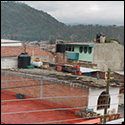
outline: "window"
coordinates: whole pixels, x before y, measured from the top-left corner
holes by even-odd
[[[66,49],[66,51],[69,51],[74,52],[74,46],[67,46]]]
[[[80,53],[82,53],[83,49],[83,47],[80,47],[79,50]]]
[[[72,52],[74,52],[74,46],[72,46]]]
[[[102,109],[104,109],[106,105],[106,92],[102,92],[98,99],[98,101],[97,110]],[[108,109],[110,106],[110,96],[108,94]]]
[[[92,52],[92,47],[89,47],[88,49],[88,53],[91,54]]]
[[[84,47],[84,53],[87,53],[87,47]]]
[[[71,51],[71,46],[69,46],[69,51]]]

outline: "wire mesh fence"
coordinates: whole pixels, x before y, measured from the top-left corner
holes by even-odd
[[[74,117],[75,115],[75,111],[78,110],[84,110],[88,108],[87,103],[88,105],[89,92],[89,88],[85,86],[80,88],[81,87],[77,87],[73,86],[69,83],[68,83],[64,85],[62,83],[63,80],[58,80],[55,78],[43,77],[45,76],[28,75],[24,74],[5,71],[1,71],[1,94],[12,95],[14,96],[11,98],[1,98],[1,105],[3,105],[6,103],[14,103],[23,104],[23,102],[27,103],[27,104],[31,103],[35,103],[36,105],[35,109],[33,108],[26,110],[22,108],[20,109],[22,110],[9,110],[4,112],[3,110],[1,113],[2,117],[9,117],[7,116],[12,115],[14,116],[18,114],[29,114],[30,117],[30,113],[38,113],[42,112],[45,116],[44,112],[59,112],[63,114],[59,114],[57,115],[65,115],[62,117],[57,119],[49,120],[49,119],[41,121],[40,120],[36,121],[32,121],[31,125],[32,124],[46,124],[57,123],[55,124],[63,123],[63,124],[85,119],[87,119],[87,117],[81,117],[83,118],[78,117]],[[17,99],[16,96],[17,93],[25,94],[26,98],[24,99]],[[37,110],[37,104],[40,105],[52,105],[49,107],[39,107]],[[68,111],[72,112],[73,117],[67,118]],[[93,108],[97,107],[97,104],[94,104],[90,107]],[[98,97],[98,95],[94,94],[90,96],[93,97]],[[112,96],[118,96],[117,92],[116,94],[112,94]],[[118,105],[118,103],[112,103],[112,105]],[[105,106],[108,104],[101,104],[101,106]],[[44,104],[40,101],[44,101]],[[103,95],[106,96],[110,96],[108,95]]]

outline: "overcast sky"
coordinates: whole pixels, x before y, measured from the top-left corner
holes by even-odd
[[[104,24],[111,25],[115,24],[116,25],[124,25],[124,1],[21,1],[19,2],[23,2],[36,9],[46,12],[52,16],[60,22],[67,24],[98,24],[102,25]]]

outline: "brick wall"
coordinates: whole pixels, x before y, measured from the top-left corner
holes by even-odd
[[[116,74],[118,73],[114,73],[110,76],[114,77],[114,79],[118,80],[120,82],[124,82],[124,75]]]
[[[18,93],[24,94],[31,97],[39,97],[40,95],[40,87],[38,86],[32,86],[30,85],[35,85],[40,84],[40,81],[39,80],[35,80],[23,77],[10,75],[1,74],[1,89],[4,88],[9,88],[8,91]],[[23,86],[27,86],[28,87],[23,87]],[[29,87],[30,86],[32,87]],[[10,89],[11,88],[13,89]]]
[[[105,72],[98,71],[99,78],[104,79],[105,79]]]
[[[38,86],[26,87],[20,87],[18,86],[23,86],[36,85],[40,85],[41,81],[39,80],[30,79],[25,77],[18,76],[12,75],[6,75],[2,73],[1,76],[1,88],[5,88],[7,87],[6,84],[8,84],[8,88],[14,87],[19,87],[19,88],[16,88],[8,89],[8,91],[18,93],[24,94],[31,97],[40,97],[40,88],[42,88],[42,97],[48,97],[71,96],[79,96],[88,95],[89,91],[88,89],[84,88],[77,88],[66,85],[62,85],[57,83],[47,82],[49,81],[43,81],[43,85],[42,87]],[[88,97],[79,97],[75,98],[72,97],[68,98],[58,98],[44,99],[44,100],[58,104],[71,107],[78,107],[87,106],[88,102]],[[11,80],[15,80],[16,81],[11,81]],[[24,81],[27,80],[29,81]]]
[[[1,47],[1,57],[12,56],[17,56],[22,52],[24,51],[23,47]]]
[[[77,88],[66,85],[62,85],[57,83],[55,84],[49,82],[50,84],[48,85],[44,85],[43,88],[43,97],[59,96],[77,96],[88,95],[88,90],[86,89],[81,88]],[[86,97],[76,97],[78,98],[68,97],[70,98],[65,98],[51,99],[47,99],[47,101],[54,102],[56,102],[57,104],[73,107],[79,107],[86,106],[88,101],[88,98]],[[45,84],[45,82],[43,83]],[[47,81],[46,83],[48,83]]]
[[[56,53],[55,56],[55,63],[67,63],[67,55],[66,52],[64,56],[63,53]],[[65,57],[65,61],[64,59]]]
[[[52,62],[59,63],[64,63],[63,54],[61,53],[56,53],[55,55],[51,53],[39,48],[40,47],[32,46],[27,46],[26,48],[26,52],[31,56],[37,57],[41,57],[49,60]],[[23,51],[24,53],[24,48],[22,47],[1,47],[1,57],[15,56],[19,56]],[[67,62],[67,54],[65,54],[65,62]]]
[[[53,59],[54,58],[53,54],[49,53],[51,52],[43,51],[45,50],[38,48],[40,47],[31,46],[27,46],[26,48],[26,52],[31,56],[47,57],[49,58],[47,59]],[[22,47],[1,47],[1,57],[12,56],[19,56],[23,51],[24,53],[24,48]]]

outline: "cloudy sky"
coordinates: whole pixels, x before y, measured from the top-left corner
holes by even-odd
[[[36,9],[41,10],[48,13],[49,14],[59,21],[66,24],[97,24],[104,25],[102,24],[112,25],[114,24],[119,26],[120,25],[124,25],[124,1],[21,1],[19,2],[23,2]]]

